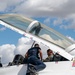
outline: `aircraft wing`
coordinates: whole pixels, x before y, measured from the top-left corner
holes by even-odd
[[[73,44],[73,42],[72,41],[66,38],[57,32],[50,28],[42,24],[35,20],[29,19],[31,18],[26,18],[26,17],[14,14],[3,14],[5,15],[0,15],[0,24],[7,27],[7,28],[11,28],[10,29],[15,31],[29,38],[38,42],[38,40],[41,44],[42,43],[52,49],[53,51],[58,52],[59,52],[59,54],[70,60],[73,58],[73,55],[72,55],[66,51],[64,50],[69,46]]]

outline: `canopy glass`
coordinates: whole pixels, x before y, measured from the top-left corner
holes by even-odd
[[[74,42],[70,40],[69,39],[58,32],[54,30],[53,29],[46,26],[38,22],[36,22],[31,25],[32,21],[33,22],[35,21],[33,20],[32,19],[17,15],[1,15],[0,18],[0,20],[16,28],[26,32],[27,29],[29,29],[27,33],[31,33],[33,35],[43,39],[49,42],[59,46],[63,48],[66,48],[71,45],[75,43]]]

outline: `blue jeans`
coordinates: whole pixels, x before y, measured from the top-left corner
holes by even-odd
[[[46,66],[42,61],[35,56],[30,56],[28,59],[28,64],[32,64],[36,66],[35,67],[36,71],[40,71],[44,69]]]

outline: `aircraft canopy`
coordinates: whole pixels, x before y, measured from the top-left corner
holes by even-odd
[[[9,25],[14,27],[22,31],[30,33],[37,36],[38,37],[43,39],[49,42],[59,46],[65,49],[66,48],[74,43],[74,42],[70,40],[61,34],[51,28],[50,28],[46,26],[41,23],[40,23],[37,21],[33,20],[29,18],[28,18],[18,15],[8,14],[10,15],[6,14],[8,15],[2,15],[0,16],[0,20],[8,24]]]

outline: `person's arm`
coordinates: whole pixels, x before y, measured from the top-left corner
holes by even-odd
[[[25,55],[25,58],[28,58],[28,50]]]
[[[40,49],[39,52],[41,61],[42,59],[42,53]]]

